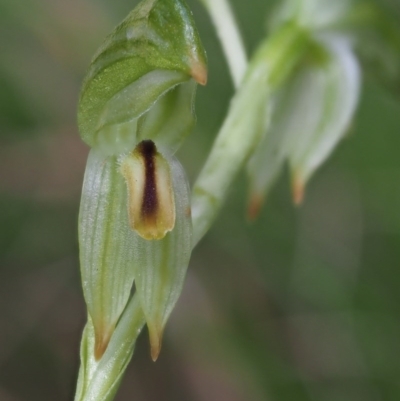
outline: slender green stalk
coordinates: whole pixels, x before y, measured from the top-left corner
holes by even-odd
[[[145,318],[137,296],[133,296],[130,300],[110,340],[108,347],[101,359],[97,362],[93,356],[93,350],[95,339],[93,326],[90,317],[84,331],[81,346],[81,359],[83,363],[81,364],[75,401],[111,401],[114,397],[127,366],[133,354],[135,343],[145,323]]]
[[[236,88],[240,85],[247,69],[247,57],[242,38],[237,25],[235,18],[228,0],[201,0],[208,11],[214,24],[230,69],[233,81]]]

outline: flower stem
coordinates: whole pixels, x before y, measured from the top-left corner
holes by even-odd
[[[93,354],[94,346],[94,329],[91,321],[89,318],[83,334],[81,346],[81,364],[75,401],[111,401],[114,397],[127,366],[132,356],[137,338],[146,322],[137,296],[134,295],[130,300],[112,336],[106,351],[100,360],[96,361]]]
[[[240,85],[246,71],[248,62],[242,38],[237,25],[235,18],[228,0],[201,0],[209,13],[214,25],[223,48],[224,53],[227,60],[234,84],[236,88]]]

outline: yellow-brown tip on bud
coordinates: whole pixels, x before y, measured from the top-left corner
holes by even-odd
[[[115,327],[114,326],[108,328],[102,327],[98,330],[95,331],[95,346],[94,351],[95,361],[99,361],[105,352],[108,346],[110,339]]]
[[[198,60],[194,60],[191,64],[191,75],[194,80],[199,84],[203,86],[207,85],[208,75],[207,65],[202,62],[202,61]]]
[[[293,201],[296,206],[300,206],[303,203],[305,194],[305,184],[298,174],[295,174],[293,178],[292,185],[292,189]]]
[[[134,151],[127,156],[122,162],[121,167],[121,172],[125,179],[128,187],[128,211],[130,226],[134,230],[143,238],[147,240],[158,240],[164,238],[166,234],[174,228],[175,222],[175,203],[170,168],[168,162],[158,151],[154,143],[150,140],[145,140],[138,144]]]
[[[163,332],[163,328],[157,325],[158,326],[149,325],[148,327],[150,340],[151,356],[153,362],[156,362],[158,358],[161,351],[162,343]]]
[[[254,222],[258,217],[265,200],[263,196],[257,194],[253,194],[250,198],[247,210],[247,220],[250,222]]]

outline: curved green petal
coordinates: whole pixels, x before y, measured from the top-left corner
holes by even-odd
[[[136,125],[135,120],[145,113],[161,96],[177,85],[188,81],[192,78],[203,85],[207,80],[206,56],[198,35],[191,12],[183,0],[143,0],[111,34],[100,48],[93,59],[83,85],[78,108],[78,123],[82,138],[90,147],[100,147],[107,153],[111,154],[130,150],[135,143]],[[130,123],[131,136],[120,136],[114,141],[113,130],[107,128]]]
[[[148,112],[139,119],[138,124],[138,141],[150,139],[157,143],[159,149],[172,155],[182,144],[187,135],[191,132],[194,127],[196,120],[194,105],[197,85],[193,80],[189,81],[175,87],[160,98]]]

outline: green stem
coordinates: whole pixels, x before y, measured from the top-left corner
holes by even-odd
[[[235,87],[238,88],[246,72],[248,62],[242,38],[239,31],[235,18],[228,0],[201,0],[209,13],[215,27],[226,57]]]
[[[145,323],[145,319],[137,296],[134,295],[130,300],[112,336],[106,351],[100,360],[96,361],[93,356],[94,350],[94,330],[90,319],[89,319],[84,331],[81,344],[81,364],[78,379],[78,383],[75,401],[111,401],[115,395],[127,366],[132,357],[136,341]]]

